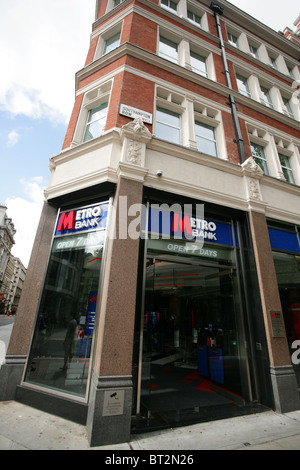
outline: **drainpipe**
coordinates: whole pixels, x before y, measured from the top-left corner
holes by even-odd
[[[219,15],[223,15],[223,9],[218,3],[212,2],[210,6],[214,13],[218,35],[219,37],[221,49],[221,54],[224,68],[224,72],[228,88],[232,90],[230,75],[228,68],[226,53],[220,22]],[[245,161],[244,140],[243,140],[239,122],[235,100],[233,95],[229,93],[229,102],[231,109],[236,138],[235,141],[237,144],[240,162],[241,164]]]

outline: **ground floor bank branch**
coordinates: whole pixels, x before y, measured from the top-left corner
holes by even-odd
[[[240,415],[272,408],[284,412],[299,408],[297,353],[300,311],[299,247],[283,242],[290,236],[296,244],[298,237],[297,227],[280,227],[265,218],[264,214],[230,209],[145,188],[140,182],[121,177],[117,185],[107,184],[90,191],[45,203],[32,254],[25,286],[5,362],[0,372],[0,400],[15,399],[87,425],[91,446],[128,441],[132,433]],[[143,208],[139,215],[124,211],[124,196],[128,209],[139,203]],[[129,236],[131,231],[124,230],[124,219],[127,227],[134,225],[140,236]],[[197,208],[200,203],[204,208],[200,217]]]

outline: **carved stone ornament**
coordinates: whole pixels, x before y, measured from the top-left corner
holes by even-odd
[[[140,118],[137,118],[122,127],[121,136],[124,136],[129,137],[135,140],[142,141],[146,143],[148,141],[152,138],[152,135],[148,129]]]
[[[143,143],[141,142],[130,139],[128,139],[128,144],[126,157],[126,161],[139,165],[141,165],[142,153],[143,148],[142,150]]]
[[[242,165],[244,171],[251,173],[253,177],[259,177],[263,176],[264,173],[260,166],[256,163],[253,157],[249,157]]]
[[[261,200],[261,198],[259,186],[257,179],[251,178],[249,178],[248,187],[249,192],[249,196],[251,199],[260,200]]]
[[[151,133],[140,118],[137,118],[122,127],[120,136],[123,146],[122,152],[121,161],[136,165],[143,167],[145,162],[146,144],[153,138]]]

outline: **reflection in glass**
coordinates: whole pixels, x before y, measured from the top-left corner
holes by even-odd
[[[221,266],[192,265],[151,258],[147,258],[144,312],[143,317],[143,339],[140,408],[141,415],[155,420],[170,424],[181,420],[190,419],[202,410],[208,407],[232,406],[232,403],[242,403],[241,364],[239,341],[236,270],[231,260],[231,250],[227,250],[228,261]]]
[[[276,272],[281,302],[284,318],[287,337],[290,350],[291,362],[293,365],[299,388],[300,386],[300,356],[297,352],[298,347],[294,347],[293,343],[300,340],[300,256],[286,253],[273,252],[273,256]]]
[[[84,397],[86,392],[97,299],[100,270],[101,265],[104,233],[100,231],[56,238],[54,241],[47,272],[36,324],[30,353],[25,378],[25,382]]]
[[[178,144],[180,143],[180,118],[179,114],[163,108],[157,106],[156,115],[156,124],[155,135],[159,138]]]

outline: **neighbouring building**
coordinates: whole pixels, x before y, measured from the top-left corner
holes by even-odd
[[[7,265],[6,271],[4,277],[4,283],[7,287],[6,304],[6,312],[10,314],[15,314],[17,311],[26,275],[26,269],[21,260],[17,257],[10,255],[9,261]]]
[[[51,177],[6,358],[0,372],[0,398],[17,400],[87,425],[91,446],[128,441],[131,433],[254,412],[270,408],[282,412],[299,409],[300,365],[300,246],[299,242],[300,150],[299,100],[292,85],[299,78],[299,46],[224,0],[217,2],[189,0],[98,0],[85,67],[77,73],[75,102],[61,153],[50,159]]]
[[[9,287],[7,280],[6,272],[9,267],[9,262],[11,255],[11,250],[15,242],[14,240],[14,236],[16,232],[12,219],[8,217],[6,212],[7,208],[4,204],[0,204],[0,313],[5,312],[7,303],[6,304],[6,300],[8,293]]]
[[[287,25],[282,32],[286,38],[294,42],[300,46],[300,13],[294,22],[295,27],[296,25],[296,31],[294,31],[290,28]]]

